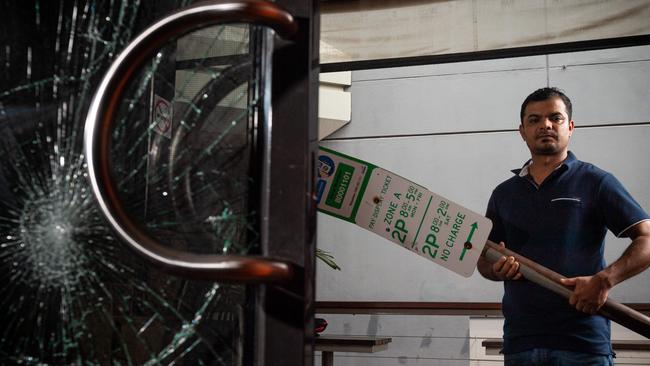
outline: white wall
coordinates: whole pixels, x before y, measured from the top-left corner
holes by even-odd
[[[548,1],[544,0],[515,1],[511,0],[446,0],[424,1],[384,0],[357,0],[353,1],[328,1],[321,4],[320,58],[323,63],[355,61],[458,53],[571,42],[648,34],[650,30],[650,0],[605,1],[597,0]]]
[[[347,126],[323,141],[322,145],[370,162],[401,175],[475,211],[483,213],[492,188],[511,175],[510,169],[519,167],[530,156],[517,131],[521,101],[534,89],[548,85],[562,88],[573,99],[576,128],[570,147],[579,159],[591,162],[615,174],[646,210],[650,210],[650,143],[650,47],[629,48],[520,58],[361,71],[352,73],[352,120]],[[343,271],[333,271],[319,263],[317,275],[317,301],[460,301],[499,302],[502,292],[500,284],[486,281],[477,273],[467,280],[369,232],[323,214],[318,215],[318,246],[334,254]],[[617,286],[610,296],[621,302],[650,302],[650,271]],[[395,344],[384,352],[393,364],[408,365],[417,364],[418,347],[400,348]],[[434,328],[447,329],[450,321],[468,332],[467,318],[426,317],[425,323]],[[382,315],[374,320],[394,324],[381,328],[381,335],[409,333],[407,323],[394,322],[393,316]],[[608,235],[606,255],[609,261],[617,258],[628,243]],[[369,334],[366,320],[346,329],[346,334]],[[336,358],[336,365],[366,365],[355,357]],[[466,348],[456,348],[455,358],[468,364],[469,352]],[[342,316],[327,315],[330,324],[336,324]],[[404,351],[407,358],[396,356]]]

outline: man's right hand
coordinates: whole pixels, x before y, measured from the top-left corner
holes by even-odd
[[[479,258],[478,267],[480,273],[485,277],[494,281],[517,280],[524,276],[519,271],[520,264],[511,256],[502,256],[494,263],[490,264],[485,258],[481,257]],[[505,248],[505,245],[502,241],[499,245]]]
[[[519,262],[517,262],[513,256],[501,256],[499,260],[492,265],[492,272],[496,279],[501,281],[508,280],[517,280],[521,278],[522,274],[518,271],[520,266]],[[500,245],[504,245],[502,242]]]

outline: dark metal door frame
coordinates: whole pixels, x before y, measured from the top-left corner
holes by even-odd
[[[272,115],[273,127],[271,149],[271,168],[268,189],[269,193],[268,240],[264,255],[270,255],[288,259],[303,269],[295,275],[296,280],[290,286],[258,285],[256,348],[258,359],[256,365],[313,365],[315,278],[316,205],[312,198],[315,156],[318,144],[318,122],[319,38],[320,26],[317,0],[279,0],[275,2],[289,11],[297,21],[299,30],[290,42],[275,37],[273,54],[272,87]],[[302,344],[302,349],[295,348]]]

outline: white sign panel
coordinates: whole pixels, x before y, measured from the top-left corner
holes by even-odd
[[[492,227],[490,220],[424,188],[404,178],[376,166],[328,149],[321,148],[319,154],[319,179],[317,183],[317,193],[318,207],[320,211],[354,223],[465,277],[471,276]]]

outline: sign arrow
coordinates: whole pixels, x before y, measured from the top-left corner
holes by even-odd
[[[471,229],[464,246],[460,256],[459,260],[462,261],[468,249],[471,248],[471,240],[474,234],[475,230],[477,230],[478,226],[476,222],[475,222],[471,225]]]

